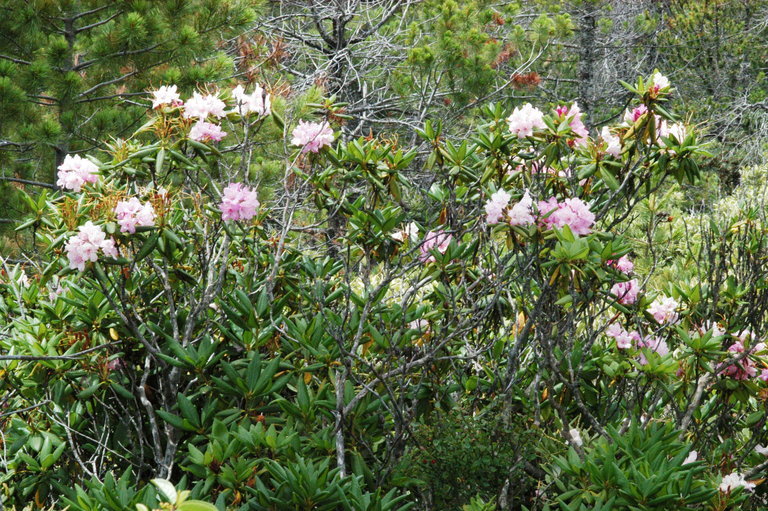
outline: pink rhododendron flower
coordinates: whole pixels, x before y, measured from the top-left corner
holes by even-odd
[[[228,134],[223,131],[219,125],[203,121],[199,121],[194,124],[189,133],[189,138],[196,141],[212,141],[217,142],[223,139]]]
[[[543,118],[543,113],[534,107],[530,103],[526,103],[522,108],[515,108],[507,120],[511,132],[521,139],[532,135],[535,129],[542,129],[546,127]]]
[[[236,107],[235,111],[245,116],[251,113],[255,113],[259,116],[266,116],[271,114],[271,98],[259,84],[256,84],[254,92],[250,94],[246,94],[241,84],[233,89],[232,94],[236,101]]]
[[[534,223],[534,218],[532,214],[532,199],[528,190],[526,190],[521,200],[512,207],[509,213],[509,223],[511,226],[522,225],[529,225]]]
[[[64,161],[58,168],[58,175],[57,186],[77,192],[81,192],[82,186],[86,183],[95,183],[98,179],[98,167],[88,159],[82,158],[78,155],[66,155]]]
[[[686,139],[687,135],[687,129],[685,125],[681,123],[675,123],[669,127],[668,133],[666,136],[674,138],[678,143],[682,143]]]
[[[80,226],[78,234],[70,238],[65,246],[69,262],[70,268],[83,271],[87,262],[95,262],[98,258],[98,253],[100,249],[105,255],[116,258],[118,254],[113,239],[106,239],[106,235],[100,226],[96,226],[90,220],[84,225]]]
[[[390,237],[395,240],[401,242],[408,240],[416,240],[418,236],[418,229],[417,225],[413,222],[407,224],[404,228],[394,232]]]
[[[745,488],[745,490],[750,491],[754,489],[756,485],[747,481],[741,473],[734,472],[723,477],[719,486],[719,492],[728,493],[740,486]]]
[[[231,183],[223,190],[222,201],[219,207],[222,213],[222,220],[249,220],[256,215],[256,211],[260,204],[258,200],[257,192],[251,188],[239,183]]]
[[[647,348],[661,356],[666,356],[669,352],[669,348],[665,340],[661,338],[648,336],[648,337],[643,338],[637,342],[637,349]],[[640,364],[645,365],[649,362],[646,357],[641,351],[638,357]]]
[[[679,317],[676,309],[681,305],[673,298],[669,297],[665,297],[657,298],[647,309],[657,322],[661,324],[672,324],[677,323]]]
[[[670,87],[670,83],[667,77],[656,71],[651,77],[651,82],[652,84],[649,88],[653,95],[657,95],[660,90]]]
[[[320,123],[300,121],[298,125],[293,131],[291,144],[302,147],[302,153],[310,152],[317,153],[323,148],[330,145],[334,140],[334,134],[327,122]]]
[[[601,131],[601,137],[606,145],[605,153],[619,159],[622,148],[621,144],[621,140],[618,136],[611,133],[608,127],[603,127]]]
[[[486,216],[486,220],[488,224],[497,224],[503,215],[504,210],[508,205],[512,195],[501,189],[493,194],[485,206]]]
[[[588,205],[580,199],[576,198],[570,198],[560,203],[553,197],[546,201],[539,201],[537,205],[541,217],[541,221],[545,226],[562,228],[563,226],[568,225],[572,232],[577,235],[586,235],[590,233],[595,220],[595,216],[590,210]]]
[[[630,125],[634,124],[638,120],[644,115],[648,112],[647,106],[643,104],[631,110],[626,111],[623,118],[624,122]]]
[[[753,378],[757,375],[757,368],[754,361],[749,358],[749,354],[734,364],[727,366],[723,371],[724,375],[737,380],[746,380]],[[737,341],[728,348],[729,358],[740,353],[744,353],[745,347],[741,341]],[[755,349],[750,350],[750,354],[756,351]]]
[[[575,141],[576,145],[583,145],[587,143],[588,131],[581,118],[583,114],[575,101],[570,107],[561,106],[556,109],[556,112],[559,117],[564,117],[569,118],[568,124],[576,136]]]
[[[426,235],[420,247],[420,254],[419,259],[423,262],[435,262],[435,257],[431,254],[431,250],[434,249],[441,253],[445,253],[452,239],[452,235],[446,231],[440,230],[435,231],[429,231]]]
[[[633,331],[629,332],[627,331],[617,323],[612,323],[605,331],[606,335],[615,339],[617,348],[622,349],[628,349],[632,347],[632,342],[638,342],[641,338],[637,331]]]
[[[152,204],[148,202],[143,205],[137,198],[133,197],[128,200],[118,202],[114,210],[117,218],[117,221],[121,228],[121,232],[134,234],[137,226],[154,226],[155,214]]]
[[[201,96],[198,92],[194,92],[192,97],[185,102],[183,116],[186,118],[197,118],[204,121],[210,114],[220,119],[226,115],[224,110],[226,106],[224,102],[215,95],[210,95]]]
[[[768,369],[762,369],[760,375],[757,377],[764,382],[768,382]],[[766,452],[763,454],[768,455],[768,448],[766,448]]]
[[[634,264],[626,254],[617,260],[607,260],[606,263],[607,264],[626,274],[631,274],[634,269]]]
[[[713,331],[712,336],[715,337],[726,335],[726,331],[717,323],[712,321],[707,321],[697,328],[700,334],[705,334],[711,330]]]
[[[748,329],[744,329],[739,332],[736,335],[740,342],[745,343],[749,340],[753,340],[757,337],[755,333]],[[757,346],[754,347],[757,348]]]
[[[629,281],[617,283],[613,285],[610,291],[612,295],[616,296],[618,301],[620,304],[629,305],[634,304],[637,300],[639,289],[637,279],[633,279]]]
[[[173,85],[171,86],[161,86],[159,89],[152,91],[153,98],[152,101],[152,108],[156,109],[161,106],[168,104],[174,106],[179,106],[183,104],[177,91],[177,85]]]

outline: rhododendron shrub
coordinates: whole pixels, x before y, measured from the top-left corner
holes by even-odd
[[[485,106],[482,122],[465,141],[445,138],[439,124],[428,122],[417,133],[422,145],[411,147],[380,133],[357,139],[337,136],[344,105],[315,104],[315,119],[253,86],[179,94],[171,85],[154,92],[148,120],[132,140],[112,143],[108,151],[87,155],[99,178],[30,203],[39,240],[41,261],[7,269],[0,288],[0,311],[13,320],[2,328],[0,362],[10,415],[0,411],[0,424],[10,449],[7,499],[15,505],[28,501],[30,488],[44,488],[35,499],[53,503],[61,496],[74,509],[96,509],[116,487],[143,488],[120,505],[155,505],[155,493],[143,481],[167,479],[190,491],[189,496],[232,508],[295,509],[297,494],[326,509],[417,509],[435,495],[421,475],[443,460],[435,454],[447,444],[433,437],[444,417],[462,417],[462,438],[451,450],[466,449],[490,422],[512,437],[533,434],[537,440],[520,443],[526,461],[501,458],[496,492],[533,510],[620,497],[627,507],[647,501],[621,485],[646,477],[629,456],[631,445],[648,445],[648,464],[675,476],[668,497],[680,510],[744,503],[749,485],[766,470],[753,446],[766,441],[758,399],[765,394],[763,320],[747,319],[739,273],[727,273],[725,240],[701,268],[721,268],[695,282],[656,282],[642,245],[628,232],[639,208],[672,182],[694,181],[699,175],[698,159],[706,155],[692,126],[660,134],[661,123],[675,124],[665,102],[674,88],[655,74],[627,87],[635,94],[628,117],[598,132],[576,104]],[[253,164],[263,152],[279,153],[283,179],[270,190]],[[616,485],[582,494],[577,484],[600,480],[599,459],[616,459]],[[724,442],[714,432],[724,429],[731,435]],[[753,311],[765,313],[754,294]],[[722,239],[740,232],[725,228]]]

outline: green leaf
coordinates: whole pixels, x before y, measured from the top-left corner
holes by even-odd
[[[219,511],[213,504],[197,500],[188,500],[176,507],[176,511]]]
[[[176,489],[172,483],[164,479],[157,478],[151,480],[151,483],[157,487],[160,493],[166,500],[172,504],[175,504],[177,496]]]
[[[140,261],[149,255],[156,246],[159,238],[159,232],[155,232],[146,240],[137,254],[135,258],[136,262]]]

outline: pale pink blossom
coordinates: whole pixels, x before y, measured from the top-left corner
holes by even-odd
[[[520,139],[527,137],[532,136],[535,129],[542,129],[546,127],[543,118],[543,112],[533,107],[530,103],[526,103],[522,108],[515,108],[507,120],[510,131]]]
[[[442,230],[438,230],[436,231],[429,231],[426,235],[420,247],[420,254],[419,258],[421,262],[435,262],[435,256],[430,252],[434,249],[441,253],[445,253],[449,245],[453,238],[451,234]]]
[[[633,330],[632,332],[626,330],[617,323],[612,323],[605,331],[606,335],[615,339],[617,348],[622,349],[628,349],[632,347],[633,341],[638,342],[641,338],[638,332]]]
[[[666,356],[669,352],[669,348],[665,340],[659,337],[652,337],[648,336],[643,338],[637,342],[637,349],[647,348],[661,356]],[[645,365],[649,362],[648,361],[644,353],[640,352],[638,357],[640,364]]]
[[[134,234],[137,226],[143,227],[154,226],[155,212],[152,204],[148,202],[142,205],[137,198],[133,197],[128,200],[118,202],[114,210],[117,218],[117,221],[121,228],[121,232]]]
[[[556,109],[557,116],[568,118],[568,123],[571,129],[576,136],[575,143],[580,146],[587,143],[588,131],[582,120],[582,113],[577,103],[575,102],[569,107],[561,106]]]
[[[713,337],[717,337],[725,335],[726,331],[717,323],[713,321],[707,321],[697,328],[700,334],[705,334],[711,330]]]
[[[413,221],[401,229],[391,234],[391,238],[397,241],[402,242],[409,240],[416,240],[418,236],[418,229],[417,225]]]
[[[629,305],[634,304],[637,300],[639,289],[637,279],[633,279],[626,282],[620,282],[613,285],[610,291],[612,295],[616,296],[617,300],[620,304]]]
[[[720,492],[728,493],[740,486],[745,488],[745,490],[750,491],[754,489],[756,485],[747,481],[741,473],[733,472],[733,473],[723,476],[719,488]]]
[[[200,120],[205,120],[211,115],[221,119],[226,115],[225,110],[226,106],[224,102],[216,96],[210,94],[203,96],[196,92],[194,92],[192,97],[185,102],[183,114],[185,118],[197,118]]]
[[[317,153],[323,148],[330,145],[334,140],[334,134],[327,122],[320,123],[300,121],[298,125],[293,131],[291,144],[297,146],[302,147],[302,153],[310,152]]]
[[[647,106],[643,104],[631,110],[627,110],[624,115],[624,119],[623,119],[626,124],[632,125],[644,115],[648,112]]]
[[[497,224],[504,213],[504,209],[508,207],[511,195],[501,188],[491,196],[485,206],[486,216],[486,222],[489,224]]]
[[[760,375],[757,375],[759,379],[764,382],[768,382],[768,369],[762,369]],[[768,449],[767,447],[765,455],[768,455]]]
[[[57,186],[77,192],[81,192],[82,186],[86,183],[93,183],[97,181],[99,168],[94,163],[87,159],[82,158],[78,155],[66,155],[64,161],[58,168],[58,177]]]
[[[236,108],[234,111],[244,116],[255,112],[259,117],[270,115],[271,111],[271,98],[259,84],[255,84],[255,91],[250,94],[246,94],[241,84],[233,89],[232,94],[236,102]]]
[[[175,84],[171,86],[161,86],[159,89],[152,91],[153,98],[152,101],[152,108],[156,110],[159,106],[166,105],[179,106],[183,104],[177,91],[177,87]]]
[[[686,139],[687,135],[687,129],[685,125],[681,123],[675,123],[669,127],[668,134],[667,136],[675,139],[678,143],[682,143]]]
[[[650,305],[647,310],[659,324],[673,324],[678,322],[679,316],[676,311],[680,304],[673,298],[664,296],[656,299]]]
[[[223,191],[222,198],[222,202],[219,207],[222,213],[222,220],[249,220],[254,217],[259,206],[258,196],[256,190],[239,183],[230,183]]]
[[[579,430],[575,428],[571,428],[568,433],[569,433],[570,440],[573,444],[577,446],[581,446],[583,445],[583,441]]]
[[[634,264],[626,254],[617,260],[607,260],[606,263],[607,264],[626,274],[631,274],[634,269]]]
[[[113,239],[106,239],[106,235],[100,226],[96,226],[90,220],[87,223],[79,227],[79,233],[69,239],[65,247],[69,262],[70,268],[83,271],[87,262],[94,262],[98,260],[98,253],[100,249],[105,255],[112,257],[117,257],[118,253]]]
[[[212,141],[217,142],[223,139],[228,134],[223,131],[219,125],[206,122],[201,120],[194,124],[189,133],[189,139],[197,141]]]
[[[579,198],[570,198],[560,203],[553,197],[546,201],[539,201],[537,205],[541,217],[541,221],[545,226],[562,228],[567,224],[574,235],[586,235],[590,233],[595,221],[595,216],[590,210],[588,205]]]
[[[532,199],[528,190],[526,190],[521,200],[512,207],[509,212],[509,223],[511,226],[522,225],[528,225],[533,224],[535,220],[532,214]]]
[[[611,133],[608,127],[603,127],[601,131],[601,137],[606,145],[605,153],[619,159],[622,148],[620,137]]]
[[[653,95],[659,94],[657,93],[662,90],[670,87],[670,83],[667,77],[663,75],[657,71],[651,77],[651,84],[649,88]]]
[[[749,340],[749,341],[753,340],[757,338],[756,334],[752,330],[744,329],[739,332],[736,335],[740,342],[745,343]]]
[[[657,140],[655,141],[662,147],[666,147],[661,137],[668,137],[670,133],[670,128],[666,120],[662,119],[659,115],[655,115],[656,129]]]

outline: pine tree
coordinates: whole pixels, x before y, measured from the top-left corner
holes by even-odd
[[[56,189],[56,168],[67,153],[86,154],[115,137],[121,137],[135,130],[149,104],[146,89],[173,82],[183,90],[200,83],[208,83],[233,75],[232,59],[226,53],[230,42],[254,21],[256,0],[195,0],[129,1],[85,0],[3,0],[0,4],[0,196],[6,198],[0,206],[0,216],[6,224],[15,222],[23,212],[13,188],[31,191],[42,187]]]

